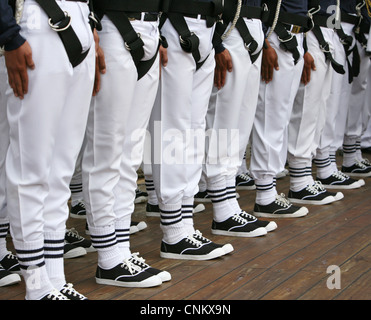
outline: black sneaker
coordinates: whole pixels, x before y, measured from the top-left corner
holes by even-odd
[[[308,209],[305,207],[300,207],[292,205],[283,193],[280,195],[276,195],[276,200],[271,203],[267,205],[263,205],[255,204],[254,209],[254,215],[258,217],[275,218],[293,218],[306,216],[308,213]]]
[[[20,274],[12,273],[6,270],[0,265],[0,287],[2,287],[15,284],[20,282],[21,280]]]
[[[342,166],[342,167],[341,171],[346,174],[352,177],[367,177],[371,176],[371,167],[367,167],[366,165],[359,161],[358,160],[355,164],[349,167]]]
[[[236,190],[252,190],[256,189],[255,182],[254,184],[254,179],[248,174],[250,173],[244,173],[246,174],[241,174],[236,176]]]
[[[65,241],[69,244],[71,244],[77,247],[83,247],[86,251],[87,252],[95,252],[96,250],[92,245],[91,241],[79,235],[77,231],[74,227],[70,229],[66,229],[65,236]]]
[[[134,203],[136,204],[145,202],[146,200],[147,202],[148,197],[148,193],[140,190],[138,187],[135,191],[136,193],[135,199]]]
[[[249,221],[243,218],[240,215],[236,214],[222,222],[217,222],[213,219],[212,226],[212,234],[219,235],[229,236],[246,237],[255,237],[262,236],[267,234],[267,230],[264,228],[259,226],[252,221]]]
[[[251,221],[258,225],[260,227],[261,227],[265,228],[267,232],[270,232],[278,228],[276,222],[272,221],[269,221],[259,220],[254,216],[242,210],[240,213],[240,216],[245,219],[249,221]]]
[[[201,191],[197,193],[194,197],[194,201],[200,203],[211,203],[211,199],[208,194],[207,191]]]
[[[317,178],[317,180],[321,182],[324,187],[328,189],[352,189],[359,188],[363,185],[364,185],[364,181],[363,180],[363,184],[361,182],[351,178],[342,172],[340,171],[335,171],[332,175],[325,179],[323,179]]]
[[[371,163],[367,158],[363,158],[360,162],[364,165],[369,168],[371,167]]]
[[[289,190],[288,196],[288,200],[292,202],[293,203],[304,204],[323,205],[331,203],[336,201],[336,200],[326,189],[322,190],[318,189],[315,185],[310,186],[309,184],[307,187],[299,191],[295,192],[291,190]]]
[[[39,300],[71,300],[64,295],[56,289],[53,289],[50,293],[46,295],[42,298]]]
[[[63,257],[66,259],[75,258],[83,256],[87,254],[87,253],[86,249],[80,246],[76,246],[72,244],[68,243],[65,242],[64,247],[64,253]]]
[[[162,241],[161,246],[160,256],[163,258],[175,259],[194,260],[208,260],[217,258],[226,254],[222,248],[216,248],[200,241],[196,240],[191,236],[188,236],[175,244],[168,244]]]
[[[160,210],[158,205],[153,205],[147,202],[146,207],[146,214],[147,216],[160,217]]]
[[[60,291],[61,295],[62,294],[70,300],[88,300],[88,298],[81,294],[72,287],[74,286],[70,283],[66,283]]]
[[[79,202],[77,205],[73,206],[71,206],[70,213],[70,217],[78,219],[86,219],[86,208],[84,203],[83,202]]]
[[[17,257],[14,254],[9,251],[9,253],[0,261],[0,265],[6,270],[9,272],[14,273],[21,274],[21,272]]]
[[[213,246],[216,248],[222,248],[225,253],[226,254],[228,254],[235,250],[231,244],[217,244],[208,239],[202,235],[202,233],[198,230],[196,230],[194,234],[192,236],[194,239],[208,245]]]
[[[132,257],[129,260],[134,264],[138,266],[143,270],[144,270],[150,274],[158,276],[163,281],[161,282],[166,282],[171,280],[171,275],[169,272],[160,270],[152,267],[148,265],[145,261],[145,259],[139,256],[139,253],[132,253]]]
[[[127,259],[121,263],[111,269],[106,270],[101,268],[98,265],[96,272],[96,281],[98,284],[111,285],[122,287],[139,287],[143,288],[148,287],[154,287],[162,284],[161,278],[148,272]]]
[[[319,192],[325,191],[331,196],[333,196],[335,200],[336,201],[340,200],[344,198],[344,194],[341,192],[331,192],[327,191],[320,181],[315,181],[314,186],[317,190],[321,191]]]
[[[147,228],[147,226],[146,222],[142,221],[138,222],[139,221],[131,221],[130,229],[129,233],[132,234],[143,230]]]

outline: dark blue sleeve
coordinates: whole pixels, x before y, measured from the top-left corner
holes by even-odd
[[[0,46],[4,46],[5,50],[8,51],[16,49],[22,45],[26,41],[20,34],[20,27],[16,22],[11,8],[8,3],[8,0],[0,0]]]

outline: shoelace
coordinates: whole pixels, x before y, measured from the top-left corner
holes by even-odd
[[[72,295],[79,298],[80,299],[85,299],[86,297],[74,289],[72,284],[70,283],[68,283],[62,288],[61,293],[64,294]]]
[[[277,193],[275,203],[283,207],[287,207],[286,208],[290,206],[291,204],[289,200],[285,197],[285,194],[281,193],[279,196]]]
[[[80,201],[78,204],[80,206],[85,209],[86,209],[85,203]]]
[[[371,166],[371,162],[366,158],[367,159],[362,159],[360,162],[366,166]]]
[[[121,267],[127,269],[133,276],[136,273],[140,272],[142,270],[141,267],[133,263],[130,259],[124,259],[123,264],[122,262]]]
[[[332,174],[335,178],[340,180],[343,181],[347,180],[349,177],[340,171],[339,170],[337,171]]]
[[[367,168],[365,164],[363,162],[359,161],[357,161],[356,163],[356,167],[357,166],[362,169],[366,169]]]
[[[15,256],[12,252],[8,251],[8,253],[3,259],[7,258],[8,259],[10,260],[17,259],[16,254]]]
[[[326,191],[326,190],[323,185],[320,181],[315,181],[314,185],[313,185],[315,189],[319,192]]]
[[[60,292],[58,290],[54,289],[48,294],[48,296],[47,297],[52,300],[70,300]]]
[[[250,214],[243,210],[242,210],[240,214],[240,216],[247,220],[248,221],[256,221],[257,219],[256,217]]]
[[[240,214],[234,214],[236,215],[232,216],[232,219],[237,222],[241,224],[245,224],[249,222],[244,218],[239,215]]]
[[[78,231],[74,228],[70,228],[72,229],[67,229],[66,232],[66,234],[79,240],[83,240],[84,238],[78,234]]]
[[[306,188],[307,191],[315,195],[316,193],[317,195],[320,190],[318,189],[319,187],[318,185],[318,188],[316,183],[313,185],[308,185]]]
[[[248,175],[250,174],[244,173],[240,174],[239,173],[239,177],[240,177],[244,180],[248,181],[252,180],[252,177],[250,176]]]
[[[197,240],[204,242],[209,242],[210,240],[204,237],[200,231],[198,230],[197,229],[193,235],[193,237]]]
[[[128,259],[131,261],[136,265],[140,266],[142,269],[147,267],[149,266],[146,262],[145,264],[145,260],[144,258],[139,256],[139,252],[135,252],[137,253],[132,253],[132,257]]]
[[[202,243],[198,240],[197,240],[192,236],[187,236],[186,239],[186,241],[193,245],[197,247],[201,247],[202,245]]]

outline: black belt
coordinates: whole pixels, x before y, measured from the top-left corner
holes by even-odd
[[[157,21],[159,17],[159,15],[157,14],[147,13],[143,13],[139,12],[137,13],[127,13],[127,18],[128,16],[129,21],[137,20],[150,21]]]
[[[258,19],[264,22],[268,21],[269,14],[268,7],[266,10],[262,7],[250,6],[243,5],[241,8],[240,15],[240,17],[242,17],[250,19]]]
[[[162,0],[134,0],[136,1],[130,0],[93,0],[94,4],[94,8],[98,11],[105,12],[109,11],[130,12],[160,12],[162,7]]]
[[[359,23],[360,18],[356,16],[345,13],[347,12],[341,11],[341,21],[344,22],[349,23],[353,25],[355,25]]]
[[[257,50],[258,46],[258,44],[255,39],[251,36],[250,32],[245,22],[241,16],[237,21],[236,25],[235,26],[244,42],[245,47],[248,51],[250,55],[251,61],[253,63],[258,59],[260,52],[254,55],[253,53]]]
[[[319,43],[319,45],[326,58],[326,60],[330,61],[332,67],[335,71],[336,72],[340,74],[345,74],[345,71],[343,66],[334,60],[334,59],[330,51],[330,47],[328,42],[326,41],[320,28],[320,26],[316,25],[315,25],[312,30],[311,30]]]
[[[62,41],[69,59],[72,66],[75,67],[81,63],[85,59],[88,54],[89,50],[82,52],[82,46],[71,25],[71,17],[60,8],[57,3],[53,0],[35,0],[41,7],[49,17],[49,24],[53,30],[57,32],[60,37]],[[85,2],[87,1],[81,0],[75,0],[75,2]],[[66,0],[69,1],[74,1],[72,0]]]
[[[280,42],[280,46],[283,50],[291,52],[294,59],[294,62],[296,65],[300,58],[300,53],[298,49],[298,43],[296,37],[287,30],[285,25],[282,22],[278,21],[274,30],[274,31],[277,35]]]

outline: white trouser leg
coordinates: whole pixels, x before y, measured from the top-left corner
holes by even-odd
[[[6,161],[8,210],[13,241],[26,281],[26,296],[30,299],[36,299],[49,292],[52,286],[59,287],[64,280],[63,261],[63,247],[66,221],[68,216],[67,200],[70,194],[69,185],[74,169],[77,156],[81,146],[84,134],[84,126],[80,125],[86,121],[93,84],[95,66],[93,36],[87,19],[89,12],[87,4],[72,2],[58,2],[62,9],[70,14],[73,27],[82,44],[83,50],[91,49],[84,62],[75,68],[71,66],[60,38],[48,25],[48,18],[35,1],[30,0],[25,3],[24,12],[21,22],[21,32],[32,48],[36,70],[28,70],[29,84],[29,91],[23,100],[14,97],[9,89],[8,94],[8,117],[10,129],[10,144]],[[31,266],[39,266],[41,280],[38,287],[30,285],[27,280],[30,275],[24,269]],[[33,27],[30,22],[39,23],[38,28]]]
[[[213,33],[213,28],[207,28],[204,19],[187,19],[188,26],[200,39],[200,47],[201,61],[206,60],[201,68],[196,71],[196,66],[193,56],[183,51],[179,43],[179,36],[168,20],[164,25],[161,31],[169,43],[168,52],[168,65],[161,70],[161,104],[156,104],[154,112],[161,121],[160,123],[154,123],[152,135],[154,140],[152,146],[154,155],[153,164],[153,176],[160,207],[163,217],[161,226],[165,237],[174,243],[188,235],[182,223],[181,210],[183,198],[187,199],[193,196],[197,190],[202,168],[202,162],[204,153],[205,117],[213,82],[213,73],[215,64],[211,41]],[[156,150],[162,150],[159,158]]]
[[[7,114],[7,108],[6,97],[5,93],[8,85],[7,71],[6,70],[4,57],[0,57],[0,220],[4,222],[5,218],[8,221],[6,209],[7,205],[6,196],[6,189],[5,187],[6,183],[5,166],[5,162],[7,151],[9,144],[9,127],[6,112]]]
[[[311,81],[306,85],[301,84],[296,97],[288,128],[288,158],[290,170],[290,187],[292,191],[299,191],[307,186],[307,166],[311,161],[313,152],[316,148],[319,138],[320,133],[323,130],[324,124],[326,105],[326,101],[330,87],[333,70],[319,46],[319,44],[313,33],[309,31],[307,38],[308,51],[314,59],[316,70],[311,72]],[[329,42],[328,35],[332,30],[321,28],[325,39]]]
[[[273,183],[274,178],[281,168],[280,163],[280,156],[284,142],[284,132],[288,125],[293,104],[294,99],[300,83],[301,72],[303,67],[303,59],[300,59],[296,65],[295,64],[291,53],[283,51],[280,47],[278,37],[274,34],[270,37],[271,46],[277,51],[278,57],[279,71],[274,71],[273,80],[267,84],[262,82],[260,88],[258,104],[252,134],[252,152],[250,169],[258,189],[258,185],[267,185]],[[298,43],[302,43],[302,35],[298,35]],[[299,50],[303,55],[303,50],[299,44]],[[272,201],[275,199],[272,191],[273,198]],[[285,86],[281,85],[285,82]]]

